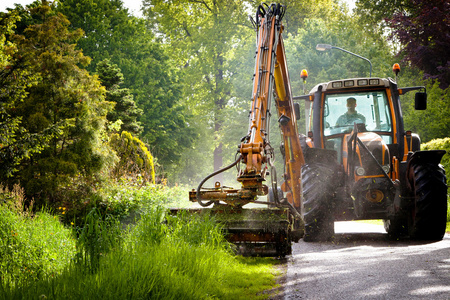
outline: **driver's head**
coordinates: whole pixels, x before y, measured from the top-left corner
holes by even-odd
[[[356,99],[352,97],[351,97],[347,99],[347,107],[356,107]]]
[[[356,107],[356,99],[352,97],[351,97],[347,99],[347,109],[350,111],[354,111]]]

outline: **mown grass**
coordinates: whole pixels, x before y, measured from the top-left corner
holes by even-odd
[[[276,274],[273,267],[275,260],[237,257],[232,252],[232,246],[225,241],[220,229],[213,219],[202,219],[188,215],[166,216],[164,206],[159,205],[150,206],[140,211],[140,219],[125,229],[118,219],[110,215],[104,215],[102,209],[95,208],[87,216],[84,226],[78,226],[78,230],[66,227],[47,211],[33,215],[14,212],[4,205],[0,205],[0,222],[2,238],[0,246],[0,299],[264,299],[268,297],[263,291],[274,287]],[[32,276],[26,272],[33,269]]]
[[[383,220],[360,220],[362,221],[358,221],[356,222],[361,222],[371,224],[379,225],[383,225]],[[446,228],[446,232],[449,233],[450,233],[450,222],[447,222]]]

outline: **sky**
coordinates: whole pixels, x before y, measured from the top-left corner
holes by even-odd
[[[0,11],[5,12],[6,12],[6,8],[13,8],[15,3],[20,4],[24,6],[33,2],[35,1],[33,0],[1,0],[0,9]],[[124,6],[129,9],[130,12],[137,16],[142,16],[140,12],[140,6],[142,1],[140,0],[123,0]],[[355,5],[356,0],[343,0],[348,3],[348,4],[351,10]]]

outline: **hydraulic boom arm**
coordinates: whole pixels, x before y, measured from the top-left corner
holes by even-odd
[[[243,138],[239,148],[240,155],[237,161],[223,170],[227,169],[243,161],[246,167],[240,170],[237,179],[242,184],[242,188],[238,190],[225,190],[216,183],[216,189],[208,191],[200,191],[202,185],[212,174],[201,183],[194,196],[203,207],[220,200],[238,208],[250,202],[257,202],[257,196],[268,194],[268,187],[263,183],[270,167],[272,189],[275,191],[275,206],[288,206],[298,216],[302,209],[301,192],[301,166],[305,163],[299,140],[284,47],[282,36],[283,26],[281,22],[285,12],[285,7],[279,4],[272,4],[268,6],[264,4],[257,9],[255,24],[257,33],[257,44],[250,116],[248,134]],[[282,189],[286,194],[286,199],[278,199],[276,173],[273,164],[274,153],[269,138],[271,109],[273,99],[278,112],[278,119],[283,136],[285,171]]]

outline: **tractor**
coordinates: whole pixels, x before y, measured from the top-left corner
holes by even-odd
[[[300,136],[306,164],[302,166],[302,174],[305,232],[304,241],[326,240],[332,238],[334,231],[334,221],[373,219],[382,219],[387,233],[394,238],[410,237],[415,239],[438,240],[442,239],[445,233],[447,212],[447,189],[445,172],[440,162],[445,150],[420,151],[420,137],[404,128],[400,96],[415,90],[415,110],[426,110],[427,99],[426,90],[424,86],[399,88],[395,79],[368,77],[336,80],[318,84],[306,95],[293,98],[296,100],[304,100],[307,128],[306,134]],[[393,68],[396,75],[400,68],[396,63]]]

